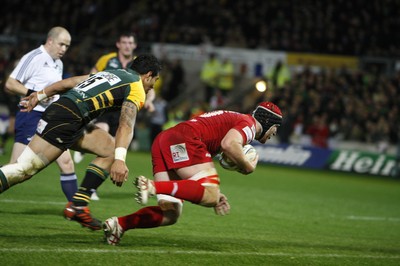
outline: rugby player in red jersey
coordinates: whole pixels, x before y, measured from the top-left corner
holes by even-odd
[[[152,157],[154,181],[141,176],[137,177],[135,182],[138,189],[136,200],[142,204],[146,204],[149,197],[157,196],[158,206],[151,206],[145,207],[132,214],[126,216],[109,218],[103,224],[104,233],[108,244],[114,245],[118,244],[123,234],[128,230],[138,228],[151,228],[175,224],[182,213],[183,200],[207,207],[213,207],[216,213],[220,215],[228,214],[230,207],[226,197],[221,193],[219,187],[219,177],[212,158],[217,154],[222,152],[239,167],[241,173],[248,174],[254,171],[258,161],[258,156],[252,161],[248,161],[242,151],[243,146],[255,140],[263,144],[277,132],[277,127],[281,125],[282,119],[282,114],[278,106],[270,102],[262,102],[255,108],[252,115],[223,110],[209,112],[179,124],[162,132],[156,138],[151,148]]]

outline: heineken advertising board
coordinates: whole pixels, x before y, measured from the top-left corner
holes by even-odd
[[[334,170],[336,171],[353,172],[363,174],[367,174],[385,176],[391,176],[394,172],[396,165],[396,158],[389,155],[347,150],[337,150],[325,149],[295,145],[280,144],[278,145],[263,145],[252,143],[259,154],[259,163],[269,163],[290,166],[295,166],[308,168]]]
[[[394,169],[396,165],[396,161],[394,156],[390,156],[382,154],[377,154],[364,152],[350,151],[338,150],[334,150],[331,155],[328,164],[330,169],[349,172],[353,172],[365,174],[379,175],[386,176],[390,176]]]

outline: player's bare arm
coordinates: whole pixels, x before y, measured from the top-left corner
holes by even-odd
[[[23,96],[27,95],[28,91],[28,90],[22,83],[15,79],[11,77],[9,77],[6,82],[5,87],[6,91],[11,94],[20,95],[18,96]]]
[[[116,147],[123,147],[128,148],[133,136],[133,129],[135,124],[137,113],[137,108],[135,104],[129,101],[125,101],[122,106],[119,121],[119,126],[116,133]]]
[[[153,104],[155,97],[155,91],[153,90],[149,90],[146,95],[146,100],[144,106],[148,111],[149,112],[153,112],[155,111],[154,102]]]
[[[74,87],[79,83],[89,78],[89,75],[83,75],[81,76],[76,76],[65,79],[57,82],[47,87],[42,91],[37,92],[40,93],[44,93],[49,97],[54,95],[57,94],[63,93]]]
[[[115,145],[115,158],[114,162],[111,167],[110,175],[112,180],[117,186],[122,186],[123,182],[127,181],[129,170],[125,163],[125,159],[128,147],[132,139],[133,135],[133,129],[135,124],[137,113],[137,108],[135,104],[129,101],[125,101],[122,106],[120,115],[119,124],[116,134]]]
[[[20,104],[26,108],[21,111],[26,112],[30,112],[39,102],[48,98],[54,95],[66,92],[74,87],[79,83],[83,81],[89,77],[89,75],[83,75],[81,76],[76,76],[56,82],[40,91],[33,93],[26,97],[22,99]]]
[[[230,129],[221,142],[221,151],[236,165],[242,170],[241,173],[248,174],[254,171],[256,165],[248,161],[244,155],[242,151],[243,143],[243,139],[240,133],[235,129]]]

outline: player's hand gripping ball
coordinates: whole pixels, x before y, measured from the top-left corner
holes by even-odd
[[[232,171],[235,171],[240,170],[237,165],[228,158],[222,152],[219,161],[220,165],[225,169]],[[248,144],[244,146],[242,150],[247,160],[252,161],[256,158],[257,154],[257,152],[255,148],[252,145]]]

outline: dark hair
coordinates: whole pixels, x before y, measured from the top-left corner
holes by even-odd
[[[123,31],[119,33],[118,36],[118,40],[119,42],[121,38],[124,37],[133,37],[136,44],[137,40],[136,42],[136,37],[134,33],[129,31]]]
[[[158,75],[162,68],[160,61],[153,55],[151,54],[142,54],[138,56],[132,61],[132,62],[130,66],[131,69],[142,75],[147,73],[150,71],[152,72],[151,76],[154,77]]]

